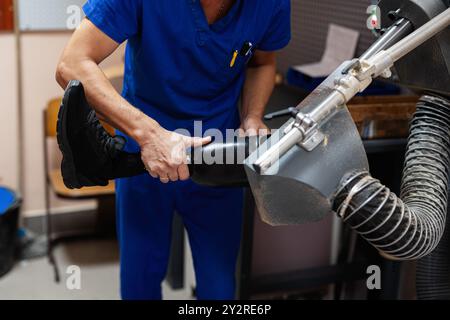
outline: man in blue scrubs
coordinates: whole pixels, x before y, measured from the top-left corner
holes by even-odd
[[[188,137],[173,132],[178,129],[184,129],[194,135],[194,121],[201,121],[203,131],[210,129],[241,129],[246,132],[255,132],[266,128],[262,120],[264,109],[274,87],[275,73],[275,51],[287,45],[290,39],[290,0],[167,0],[161,1],[139,0],[90,0],[83,6],[87,17],[73,35],[62,56],[56,75],[59,83],[64,88],[71,79],[81,80],[85,88],[87,99],[100,117],[119,130],[127,139],[126,152],[140,152],[149,174],[118,180],[117,185],[117,219],[121,258],[121,291],[123,299],[161,299],[161,283],[165,276],[169,255],[172,219],[175,211],[181,215],[188,233],[193,255],[198,299],[233,299],[235,292],[235,269],[240,243],[243,194],[241,189],[227,189],[199,186],[190,181],[186,161],[186,148],[209,143],[210,137]],[[127,39],[123,96],[116,93],[98,65]],[[242,109],[238,111],[238,102],[242,93]]]

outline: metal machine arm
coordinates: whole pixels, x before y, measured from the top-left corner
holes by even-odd
[[[386,40],[403,33],[399,29],[407,33],[410,29],[409,22],[402,19],[394,25],[395,30],[388,31],[380,42],[371,47],[368,52],[358,59],[348,62],[339,76],[334,75],[334,89],[324,98],[320,95],[309,104],[313,106],[307,113],[299,111],[295,117],[295,121],[284,130],[284,136],[257,159],[253,165],[258,174],[263,174],[281,157],[295,145],[299,145],[308,151],[312,151],[324,140],[325,136],[320,130],[320,126],[330,118],[339,108],[347,103],[357,94],[364,91],[374,79],[380,76],[386,78],[391,76],[390,68],[400,59],[443,30],[450,25],[450,7],[418,29],[387,49],[383,47],[393,42]]]

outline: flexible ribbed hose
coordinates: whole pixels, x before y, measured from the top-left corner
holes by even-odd
[[[444,232],[447,209],[449,169],[450,131],[450,101],[440,97],[426,95],[422,97],[417,106],[417,110],[411,123],[400,197],[398,197],[367,172],[353,172],[345,176],[335,196],[334,209],[343,220],[351,226],[354,230],[375,247],[386,257],[399,260],[409,260],[421,258],[431,253],[437,246]]]
[[[432,300],[441,299],[450,300],[450,219],[447,219],[445,232],[439,244],[431,254],[419,260],[417,264],[416,277],[417,297],[421,300]]]

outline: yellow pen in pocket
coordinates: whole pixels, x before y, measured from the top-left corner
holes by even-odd
[[[233,53],[233,54],[230,64],[230,68],[233,68],[234,66],[239,53],[236,49]]]

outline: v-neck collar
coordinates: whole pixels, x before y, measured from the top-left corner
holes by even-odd
[[[232,7],[230,9],[225,16],[221,18],[217,21],[212,24],[209,24],[204,10],[201,4],[200,0],[187,0],[191,5],[191,9],[194,15],[197,26],[199,29],[208,30],[210,29],[215,31],[219,31],[225,28],[235,16],[239,8],[241,0],[236,0]]]

